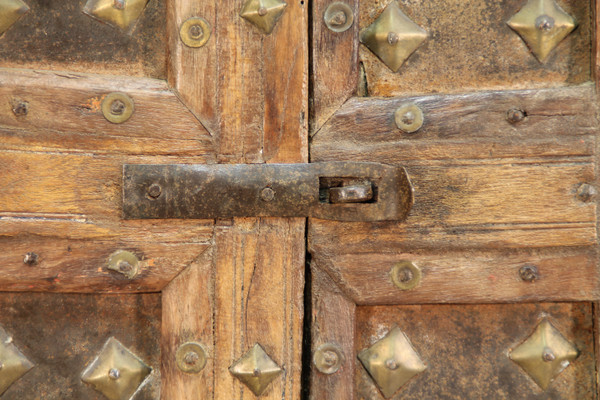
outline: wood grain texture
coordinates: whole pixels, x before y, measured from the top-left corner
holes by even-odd
[[[347,31],[339,33],[328,29],[324,21],[324,13],[332,2],[323,0],[313,1],[312,49],[313,87],[313,105],[311,133],[317,132],[329,117],[357,90],[359,70],[358,55],[358,0],[343,2],[350,6],[354,13],[354,23]]]
[[[214,293],[215,281],[212,246],[206,251],[191,265],[170,283],[162,292],[162,329],[161,348],[162,354],[161,399],[211,399],[215,387],[214,376]],[[182,372],[177,366],[175,356],[178,348],[183,344],[189,342],[195,342],[203,345],[207,353],[207,360],[206,365],[202,371],[196,374]]]
[[[321,269],[312,265],[312,287],[311,344],[312,356],[320,346],[326,344],[333,344],[339,347],[343,354],[344,360],[339,369],[336,373],[328,375],[322,373],[311,363],[310,399],[315,400],[335,399],[344,400],[354,400],[353,383],[356,360],[354,352],[354,342],[356,318],[355,319],[356,305],[338,287],[336,283]]]
[[[358,307],[355,346],[356,353],[370,346],[395,326],[399,327],[407,336],[427,367],[425,371],[412,379],[399,390],[391,399],[432,399],[441,398],[454,400],[488,398],[495,399],[557,399],[590,400],[595,398],[595,368],[593,338],[593,323],[591,303],[547,303],[527,304],[503,305],[435,305]],[[546,391],[542,391],[532,379],[508,357],[509,352],[525,340],[543,318],[548,318],[567,340],[571,341],[580,352],[580,356],[559,375]],[[357,363],[355,378],[356,397],[362,399],[383,399],[361,363]]]
[[[255,399],[254,395],[229,372],[228,368],[246,353],[254,344],[259,343],[270,357],[284,370],[284,374],[275,379],[261,398],[272,399],[300,399],[301,347],[303,308],[304,262],[304,219],[285,219],[263,218],[259,219],[236,219],[232,221],[221,221],[216,225],[215,242],[215,274],[216,278],[215,297],[215,332],[214,355],[216,388],[213,396],[214,400]]]
[[[182,99],[198,117],[215,138],[219,161],[232,163],[283,162],[303,162],[307,161],[308,73],[307,4],[297,1],[289,2],[282,17],[270,35],[265,35],[239,16],[243,3],[234,0],[197,2],[186,0],[169,2],[167,12],[167,31],[169,35],[169,82],[178,92]],[[179,38],[179,28],[182,22],[193,16],[204,17],[212,26],[212,36],[203,48],[189,48],[182,44]]]
[[[434,303],[491,303],[557,301],[587,301],[600,298],[600,276],[597,269],[597,251],[594,247],[580,249],[552,250],[448,251],[412,251],[388,253],[350,254],[338,255],[331,257],[316,258],[315,262],[353,302],[360,305]],[[395,286],[391,278],[391,268],[402,260],[412,261],[423,272],[421,283],[414,289],[403,291]],[[525,266],[535,266],[539,276],[532,282],[524,282],[518,272]]]
[[[424,43],[407,61],[397,73],[393,73],[372,53],[364,45],[360,47],[360,58],[365,67],[369,96],[392,96],[422,93],[439,93],[462,92],[468,90],[523,88],[538,88],[582,83],[591,79],[591,48],[593,29],[591,23],[591,6],[589,0],[558,0],[559,5],[577,20],[580,26],[555,48],[545,63],[541,64],[531,53],[524,41],[506,23],[525,3],[521,0],[509,0],[501,2],[482,0],[471,1],[466,9],[462,0],[425,0],[417,2],[400,0],[400,7],[413,21],[428,31],[429,37]],[[373,22],[390,1],[368,0],[360,2],[360,26],[361,30]]]

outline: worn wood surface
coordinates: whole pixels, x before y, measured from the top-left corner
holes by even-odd
[[[35,364],[34,368],[11,386],[2,396],[3,400],[81,399],[102,400],[106,398],[81,381],[81,374],[99,353],[107,339],[113,336],[154,370],[134,399],[138,400],[158,399],[160,391],[160,366],[161,354],[159,345],[161,326],[161,294],[112,295],[37,293],[0,293],[0,324],[12,336],[14,344]]]
[[[169,35],[169,82],[178,92],[183,100],[215,138],[218,148],[218,157],[221,162],[237,163],[276,162],[304,162],[308,156],[306,128],[308,121],[308,73],[307,4],[303,1],[289,1],[284,13],[271,34],[267,36],[239,16],[243,3],[236,1],[203,1],[177,0],[168,3],[167,20],[167,31]],[[213,34],[203,48],[191,48],[182,44],[179,37],[179,28],[182,22],[194,16],[204,17],[211,25]]]
[[[333,2],[322,0],[313,1],[312,46],[311,50],[312,56],[313,82],[312,101],[312,121],[311,132],[316,132],[333,113],[357,90],[359,70],[358,55],[358,10],[359,0],[352,0],[344,3],[350,6],[353,11],[354,23],[346,32],[334,32],[328,29],[324,21],[324,15],[327,9]]]
[[[367,348],[397,325],[405,333],[427,366],[427,370],[410,380],[392,399],[432,399],[439,398],[459,400],[481,398],[506,399],[565,399],[590,400],[595,398],[595,373],[593,323],[591,303],[533,303],[503,305],[438,305],[357,307],[355,353]],[[560,374],[544,393],[519,366],[508,358],[509,351],[517,346],[531,334],[540,320],[546,317],[580,352],[580,356]],[[355,383],[356,399],[383,399],[361,363],[356,363]],[[327,399],[342,399],[332,394]]]
[[[483,0],[470,1],[467,8],[463,0],[427,0],[417,1],[402,0],[398,3],[405,14],[429,33],[429,37],[424,43],[407,61],[397,73],[393,73],[372,53],[364,45],[360,46],[360,60],[364,63],[367,79],[368,92],[370,96],[394,96],[412,93],[447,93],[488,89],[533,88],[578,84],[591,79],[591,44],[594,31],[591,24],[591,3],[587,0],[558,0],[559,5],[577,20],[579,25],[551,54],[543,65],[532,55],[525,43],[506,23],[526,2],[519,0],[509,0],[498,2]],[[389,2],[380,0],[360,1],[360,29],[365,28],[374,21]]]

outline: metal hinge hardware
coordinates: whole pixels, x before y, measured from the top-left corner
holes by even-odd
[[[335,162],[306,164],[253,164],[217,165],[125,165],[123,171],[123,214],[125,219],[204,219],[242,217],[311,217],[323,219],[345,221],[368,221],[405,220],[413,202],[412,189],[405,168],[375,163]]]

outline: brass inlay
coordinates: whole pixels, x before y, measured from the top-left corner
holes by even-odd
[[[506,23],[520,35],[540,62],[546,61],[552,50],[567,36],[574,30],[577,24],[574,18],[569,15],[557,4],[555,0],[528,0],[527,4]]]
[[[248,0],[244,5],[239,15],[254,25],[265,34],[270,34],[273,30],[277,22],[282,15],[287,5],[284,1],[278,0]]]
[[[401,130],[407,133],[413,133],[418,131],[422,127],[424,120],[424,116],[422,110],[416,105],[412,103],[408,103],[400,106],[395,112],[394,116],[397,127]]]
[[[118,92],[107,94],[102,102],[101,107],[104,117],[110,122],[117,124],[126,122],[133,114],[135,109],[133,99],[124,93]]]
[[[230,373],[248,387],[256,396],[260,396],[266,390],[273,380],[279,376],[283,371],[269,356],[257,342],[242,358],[241,358],[229,368]]]
[[[143,11],[148,1],[149,0],[88,0],[83,10],[83,12],[110,25],[115,26],[123,30],[127,31],[131,29]]]
[[[103,394],[110,400],[127,400],[132,397],[147,377],[153,370],[115,339],[111,336],[105,344],[101,352],[84,371],[81,378],[83,382],[87,383],[93,386],[95,390]]]
[[[392,281],[399,289],[404,290],[409,290],[414,288],[419,285],[422,278],[422,273],[420,269],[413,263],[409,261],[401,261],[393,266],[391,272],[390,271]]]
[[[182,371],[188,373],[197,373],[203,370],[207,361],[207,356],[206,351],[201,344],[193,342],[189,342],[181,345],[176,352],[176,360],[178,368]]]
[[[410,56],[426,39],[428,35],[426,31],[411,20],[404,14],[395,0],[390,3],[376,20],[368,27],[361,32],[360,41],[384,62],[393,72],[397,72],[404,63]]]
[[[332,343],[325,343],[317,348],[313,357],[313,362],[318,371],[328,375],[336,373],[344,362],[344,356],[340,347]]]
[[[22,15],[29,11],[29,8],[27,4],[20,0],[0,0],[0,34],[4,33],[7,30],[17,21],[21,18]]]
[[[348,4],[341,2],[334,2],[328,6],[324,14],[324,21],[326,25],[331,31],[340,33],[348,30],[352,25],[354,21],[354,16],[352,8]]]
[[[118,250],[109,257],[108,265],[108,269],[119,273],[123,275],[129,279],[133,279],[137,275],[139,271],[139,265],[140,263],[138,257],[134,254],[128,251]]]
[[[2,395],[9,387],[35,366],[29,361],[12,342],[12,338],[0,325],[0,395]]]
[[[196,48],[204,46],[210,38],[211,34],[211,27],[208,21],[200,17],[192,17],[183,22],[180,28],[180,38],[185,45],[189,47]]]
[[[413,377],[424,371],[427,367],[413,348],[410,342],[404,333],[397,326],[382,339],[377,342],[369,348],[364,350],[359,353],[358,358],[371,376],[381,391],[385,398],[390,398],[406,383]]]
[[[510,358],[528,373],[531,378],[543,389],[547,389],[553,380],[578,357],[579,352],[575,346],[561,335],[561,333],[545,318],[536,328],[534,332],[525,341],[510,352]]]

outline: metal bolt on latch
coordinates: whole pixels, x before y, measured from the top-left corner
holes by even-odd
[[[419,285],[422,277],[422,272],[413,262],[409,261],[401,261],[392,267],[392,269],[390,273],[392,281],[395,285],[397,287],[402,290],[409,290],[414,288]]]
[[[522,267],[521,267],[519,271],[519,275],[522,280],[526,282],[532,282],[539,278],[539,275],[537,267],[533,265],[526,265]]]
[[[102,103],[101,108],[104,116],[109,122],[117,124],[126,122],[134,113],[134,104],[133,99],[124,93],[118,92],[107,94]]]
[[[24,264],[32,266],[37,264],[39,259],[39,257],[36,253],[32,252],[28,252],[24,257],[24,261],[23,259]]]
[[[348,4],[341,2],[336,2],[329,5],[324,14],[324,21],[326,25],[331,31],[339,33],[347,31],[352,25],[354,21],[354,16],[352,8]]]
[[[137,275],[139,271],[139,266],[140,262],[137,256],[129,251],[119,250],[112,254],[109,259],[108,264],[108,269],[119,273],[123,275],[129,279],[133,279]]]
[[[344,362],[344,356],[340,347],[332,343],[327,343],[318,347],[313,356],[313,362],[318,371],[324,374],[328,375],[336,373]]]
[[[180,38],[185,45],[192,48],[198,48],[204,46],[210,38],[211,34],[211,27],[208,21],[200,17],[192,17],[182,23],[180,30]]]
[[[184,372],[189,373],[198,373],[204,369],[207,361],[207,352],[201,344],[194,342],[188,342],[181,345],[176,352],[176,362],[179,369]]]
[[[424,120],[424,116],[422,110],[416,105],[411,103],[402,105],[396,110],[394,116],[397,127],[401,130],[407,133],[413,133],[418,131],[422,127]]]

